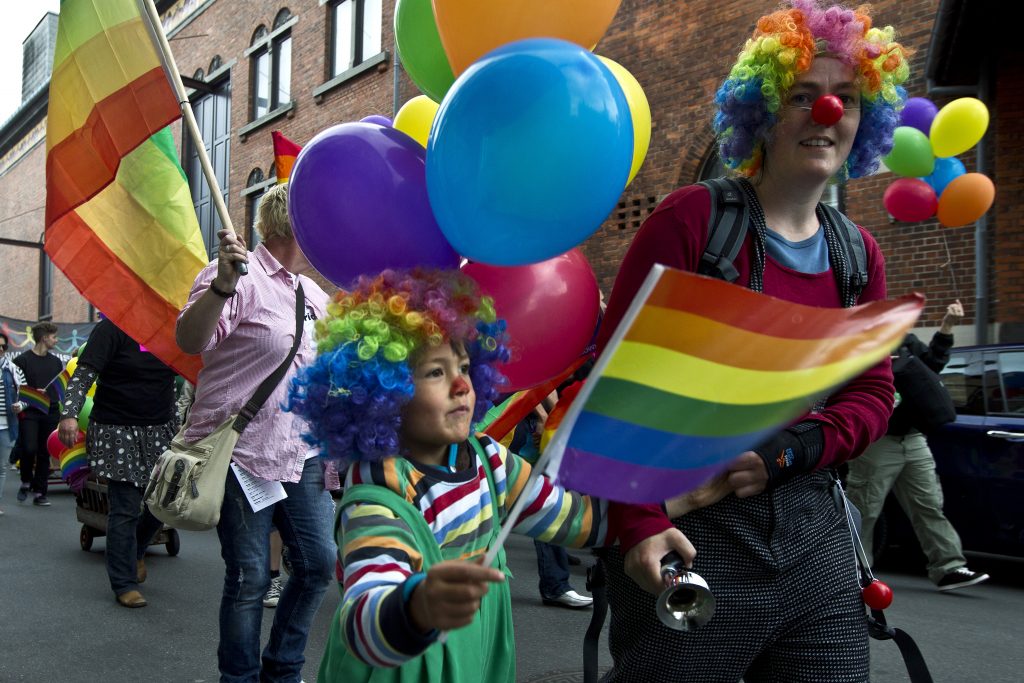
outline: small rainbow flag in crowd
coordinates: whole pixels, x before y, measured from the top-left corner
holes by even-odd
[[[137,0],[63,0],[60,9],[49,94],[47,122],[45,249],[50,258],[84,296],[123,331],[193,382],[201,365],[200,357],[184,354],[175,343],[175,324],[195,278],[208,260],[186,176],[178,160],[178,147],[168,125],[181,116],[180,107],[150,35],[151,27]]]
[[[271,131],[274,151],[277,184],[282,184],[288,181],[293,166],[298,155],[302,148],[298,145],[287,138],[283,134],[278,131]]]
[[[29,408],[37,410],[45,414],[49,412],[51,401],[50,397],[46,390],[32,387],[25,385],[19,386],[19,401]]]
[[[915,295],[848,308],[815,308],[775,299],[725,282],[658,266],[654,267],[551,442],[548,471],[568,488],[623,502],[656,503],[696,488],[723,469],[737,455],[754,447],[809,410],[822,396],[885,358],[903,339],[923,309],[923,297]]]
[[[66,368],[55,378],[54,378],[46,388],[53,391],[54,398],[57,402],[62,404],[70,381],[71,375]]]
[[[64,450],[59,456],[61,476],[70,486],[76,492],[80,491],[91,469],[88,460],[86,451],[85,438],[83,433],[73,446]]]

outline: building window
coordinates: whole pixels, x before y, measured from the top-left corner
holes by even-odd
[[[330,24],[332,33],[331,50],[331,78],[335,77],[359,65],[382,51],[382,0],[333,0],[330,4]]]
[[[53,264],[48,255],[42,250],[40,250],[40,264],[38,314],[38,320],[48,320],[52,319],[53,281]]]
[[[265,176],[261,168],[256,168],[251,171],[247,179],[246,188],[242,193],[246,203],[246,224],[248,228],[247,246],[250,251],[254,250],[262,241],[255,227],[258,215],[259,202],[264,194],[276,184],[276,179],[273,166],[272,165],[270,176]]]
[[[292,16],[287,9],[282,9],[275,19],[273,32],[260,25],[254,34],[251,44],[251,83],[252,101],[251,120],[256,120],[291,102],[291,53],[292,45],[289,20]]]

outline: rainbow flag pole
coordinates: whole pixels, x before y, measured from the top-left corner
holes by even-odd
[[[529,491],[542,471],[572,490],[627,503],[657,503],[694,489],[725,469],[736,456],[763,443],[770,436],[810,411],[824,395],[881,361],[903,340],[923,309],[923,296],[914,295],[847,308],[818,308],[783,301],[724,282],[657,265],[651,271],[584,385],[561,421],[523,488]],[[523,508],[518,500],[486,560],[500,548]]]

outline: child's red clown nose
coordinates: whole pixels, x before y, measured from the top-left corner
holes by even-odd
[[[453,380],[451,388],[451,395],[457,395],[469,391],[470,385],[466,378],[459,376]]]
[[[815,123],[826,126],[831,126],[839,122],[843,116],[844,112],[842,101],[835,95],[828,94],[820,96],[814,103],[811,110],[812,119]]]

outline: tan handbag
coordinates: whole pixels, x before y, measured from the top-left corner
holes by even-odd
[[[184,440],[184,425],[170,444],[170,448],[158,457],[145,492],[145,502],[154,516],[168,526],[186,530],[206,530],[214,528],[219,521],[228,470],[234,448],[241,434],[283,378],[296,354],[302,338],[305,308],[304,292],[300,283],[296,292],[296,325],[295,340],[288,356],[260,386],[238,414],[227,419],[205,438],[190,444]]]

